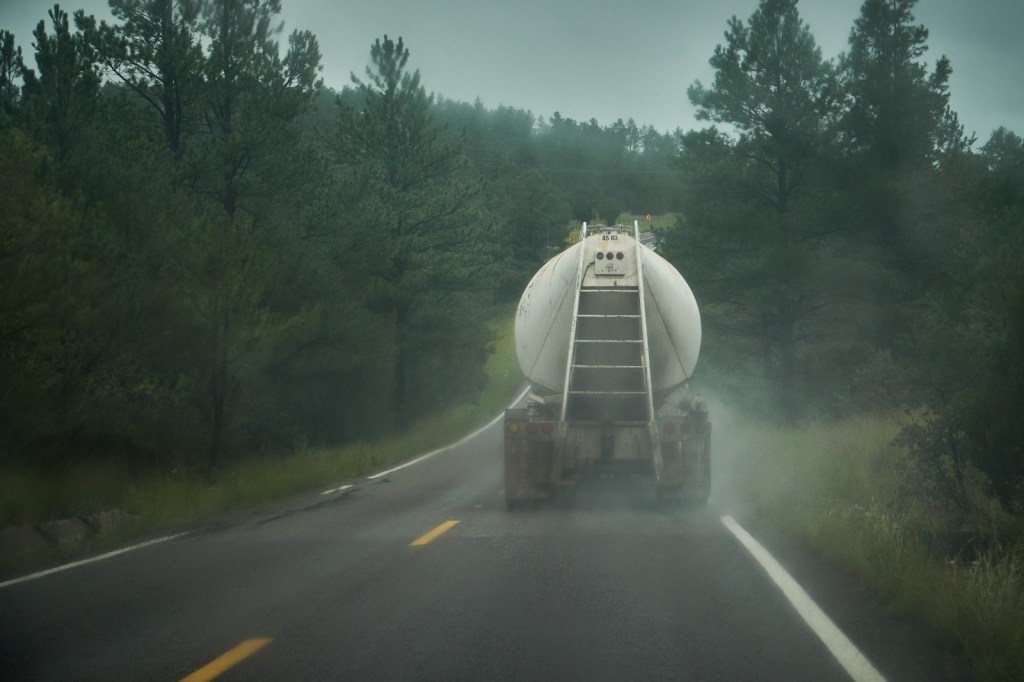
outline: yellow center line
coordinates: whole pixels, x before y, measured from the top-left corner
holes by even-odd
[[[447,520],[432,530],[410,543],[410,546],[419,546],[427,544],[459,523],[459,520]]]
[[[206,682],[214,679],[264,647],[272,641],[270,638],[259,638],[245,641],[195,672],[182,679],[181,682]]]

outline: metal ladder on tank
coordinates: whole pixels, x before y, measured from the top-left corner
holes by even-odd
[[[652,451],[653,466],[656,480],[661,482],[663,475],[663,463],[654,410],[647,331],[643,273],[638,223],[634,221],[634,244],[638,286],[609,286],[583,287],[587,264],[585,247],[581,249],[577,277],[577,287],[570,332],[569,349],[563,396],[560,430],[564,440],[567,422],[590,422],[607,420],[622,423],[644,424],[648,428]],[[581,232],[581,243],[585,242],[588,228],[584,222]]]

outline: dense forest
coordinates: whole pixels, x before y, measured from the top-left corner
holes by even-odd
[[[531,275],[581,220],[615,221],[621,213],[677,215],[672,226],[660,229],[660,249],[688,279],[701,305],[706,326],[699,387],[785,423],[901,409],[909,418],[900,440],[932,470],[937,490],[956,497],[966,475],[980,473],[1007,510],[1024,505],[1024,269],[1024,139],[1002,128],[984,142],[968,137],[949,105],[949,61],[926,62],[928,30],[914,21],[914,0],[865,0],[844,55],[825,59],[792,0],[762,0],[749,20],[729,19],[723,43],[710,57],[715,81],[688,89],[705,129],[663,133],[629,120],[609,125],[434,98],[402,39],[384,36],[369,46],[368,69],[338,93],[322,85],[318,39],[308,30],[280,36],[277,0],[111,0],[113,26],[54,5],[29,41],[0,30],[0,466],[59,467],[78,458],[118,456],[140,469],[214,469],[230,457],[372,438],[477,395],[490,342],[487,321],[516,298]]]

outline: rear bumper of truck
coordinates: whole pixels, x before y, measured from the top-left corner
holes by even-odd
[[[653,424],[565,423],[532,414],[528,409],[506,410],[504,426],[505,452],[505,498],[511,501],[550,498],[560,485],[569,484],[581,476],[607,474],[640,474],[654,477],[660,494],[706,499],[710,492],[710,426],[705,413],[661,417]],[[660,476],[656,474],[655,445],[660,448],[661,467]]]

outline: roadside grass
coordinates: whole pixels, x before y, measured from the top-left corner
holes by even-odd
[[[493,351],[486,365],[487,384],[475,403],[459,405],[418,422],[404,434],[369,443],[353,443],[329,448],[310,448],[283,456],[255,458],[238,462],[218,475],[215,481],[155,479],[132,489],[124,507],[131,513],[161,524],[179,519],[202,516],[216,512],[263,502],[357,476],[447,444],[486,422],[509,403],[522,379],[515,357],[512,337],[513,317],[510,313],[491,324],[496,337]]]
[[[676,220],[678,214],[673,213],[657,214],[651,214],[648,220],[648,214],[639,214],[623,213],[618,216],[616,222],[623,225],[632,226],[634,220],[638,221],[640,231],[643,232],[655,231],[655,232],[674,227]]]
[[[964,654],[977,680],[1022,680],[1024,674],[1024,522],[1005,514],[976,488],[971,514],[940,501],[922,483],[924,476],[904,450],[890,444],[902,425],[898,419],[865,417],[838,423],[822,423],[795,430],[738,420],[725,431],[717,427],[721,498],[741,512],[765,517],[855,573],[870,588],[885,599],[894,614],[919,620]]]
[[[88,521],[103,510],[117,509],[128,513],[128,518],[114,529],[75,546],[52,547],[29,553],[0,555],[0,570],[8,570],[40,561],[76,554],[181,525],[218,512],[236,509],[327,486],[381,468],[447,444],[489,421],[510,402],[523,380],[515,357],[513,336],[514,308],[510,307],[490,324],[496,339],[486,367],[487,384],[476,402],[457,406],[415,424],[404,434],[372,442],[324,448],[308,448],[297,452],[237,460],[210,477],[179,472],[133,478],[126,469],[113,463],[96,462],[48,476],[0,468],[0,527],[13,524],[38,523],[73,516]]]

